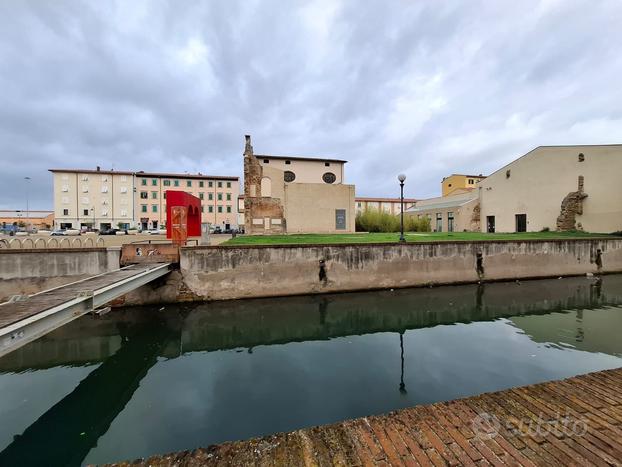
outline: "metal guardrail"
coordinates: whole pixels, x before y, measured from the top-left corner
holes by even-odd
[[[32,237],[18,238],[9,238],[11,239],[0,238],[0,249],[43,249],[66,248],[85,248],[104,247],[105,243],[104,239],[100,237],[88,236],[83,238],[78,236],[75,237],[64,236],[60,237],[52,237],[48,238],[38,237],[34,240]]]

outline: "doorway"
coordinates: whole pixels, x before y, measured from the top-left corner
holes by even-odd
[[[515,224],[516,228],[515,231],[518,232],[526,232],[527,230],[527,219],[526,214],[516,214],[515,217]]]
[[[490,233],[494,233],[495,231],[495,216],[487,216],[486,220],[487,224],[487,232]]]

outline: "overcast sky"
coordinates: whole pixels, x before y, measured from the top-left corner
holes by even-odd
[[[438,196],[442,177],[451,173],[489,173],[540,144],[622,143],[622,1],[506,1],[336,1],[125,1],[113,2],[0,0],[0,209],[25,209],[25,176],[31,176],[30,208],[52,208],[52,178],[47,168],[58,167],[191,172],[242,176],[243,134],[251,133],[256,153],[346,158],[346,182],[356,184],[357,196],[398,196],[397,173],[407,173],[406,196],[420,197]]]

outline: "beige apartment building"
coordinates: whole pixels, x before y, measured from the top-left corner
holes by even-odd
[[[591,232],[613,232],[622,230],[622,144],[601,145],[545,146],[538,147],[493,173],[478,184],[481,218],[480,231],[503,232],[553,230],[567,230],[576,229]]]
[[[384,198],[362,197],[355,197],[355,212],[357,215],[367,210],[383,211],[393,215],[397,215],[401,213],[401,202],[400,198]],[[416,200],[411,198],[404,198],[404,212],[415,204]]]
[[[239,192],[239,177],[215,176],[199,174],[188,174],[118,171],[105,171],[98,167],[94,170],[82,169],[50,169],[54,178],[54,223],[56,228],[78,228],[85,227],[99,229],[122,227],[147,229],[165,227],[166,223],[166,190],[176,190],[185,191],[202,199],[202,222],[233,228],[237,227],[237,199]]]
[[[340,233],[355,232],[354,198],[354,185],[344,185],[344,167],[345,161],[337,159],[263,155],[254,155],[250,137],[247,134],[244,155],[244,212],[246,233],[255,234],[286,233]]]

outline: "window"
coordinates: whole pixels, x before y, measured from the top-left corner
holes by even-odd
[[[102,209],[101,216],[103,217],[107,217],[108,213],[108,211],[104,209],[103,211]]]
[[[108,180],[108,176],[106,175],[101,175],[101,181],[103,182],[107,182]]]
[[[208,206],[208,212],[211,213],[213,212],[213,206]]]
[[[141,180],[141,184],[142,186],[146,186],[147,184],[147,180],[146,178],[142,178]]]
[[[151,198],[153,199],[157,199],[158,197],[158,192],[154,191],[152,191],[151,194],[152,195]]]
[[[223,186],[222,181],[220,181],[217,183],[217,187],[219,188],[222,188]]]
[[[121,193],[127,193],[128,189],[127,191],[127,187],[121,187],[120,190]]]
[[[69,189],[68,185],[63,185],[62,188],[62,192],[68,192],[69,190]]]
[[[167,200],[166,199],[166,190],[163,194],[163,199]]]
[[[127,217],[127,210],[121,210],[120,215],[121,213],[121,217]]]
[[[474,185],[474,180],[472,179],[468,179],[468,184],[472,185],[473,183]]]
[[[204,187],[204,181],[199,181],[199,187],[202,188]]]
[[[89,192],[89,188],[88,185],[83,185],[82,190],[83,193],[87,193]]]
[[[89,210],[87,209],[83,209],[83,214],[84,216],[88,216],[89,214]]]
[[[82,177],[82,181],[88,181],[89,179],[87,175],[83,175]]]
[[[290,160],[286,160],[285,163],[286,165],[290,165],[291,163],[291,161]]]
[[[436,213],[436,227],[435,231],[438,232],[442,232],[442,213]]]
[[[69,214],[69,210],[67,209],[63,209],[63,214],[64,216],[68,216]]]
[[[204,198],[204,193],[200,192],[202,193],[199,193],[199,197],[202,201]]]
[[[328,167],[330,166],[330,163],[329,162],[325,162],[325,166]]]
[[[148,193],[145,191],[141,191],[140,194],[140,199],[147,199],[148,197]]]
[[[448,212],[447,215],[448,225],[448,229],[447,227],[448,232],[453,232],[454,230],[454,213],[452,212]]]
[[[164,180],[163,181],[163,185],[166,186],[170,186],[170,180],[166,179]]]
[[[231,182],[227,182],[226,185],[227,188],[231,188]]]
[[[527,230],[527,219],[526,214],[516,214],[515,217],[516,228],[516,232],[526,232]]]
[[[127,177],[128,176],[125,175],[121,176],[121,182],[127,182]]]
[[[284,174],[284,181],[287,182],[292,182],[294,181],[296,177],[294,172],[290,171],[285,171]]]
[[[325,183],[331,184],[335,182],[336,180],[336,175],[330,172],[327,172],[323,174],[322,178]]]
[[[213,200],[213,193],[208,193],[208,200]]]
[[[221,213],[223,212],[223,208],[222,206],[218,206],[218,212]]]
[[[147,205],[141,205],[141,212],[145,213],[149,210],[147,210]]]
[[[511,171],[509,168],[506,172],[506,179],[509,179],[511,175]]]
[[[226,212],[229,213],[233,212],[232,211],[232,210],[231,206],[227,206],[226,208]]]
[[[192,186],[192,182],[191,180],[187,180],[186,183],[187,187],[191,187]]]
[[[101,189],[101,193],[107,193],[108,191],[108,186],[102,186]]]
[[[209,188],[213,187],[213,181],[208,181],[208,187],[211,187]]]
[[[231,201],[231,193],[227,193],[226,195],[226,199],[229,201]]]
[[[156,205],[152,205],[152,211],[153,213],[157,213],[158,211],[158,206]]]
[[[585,157],[583,153],[579,153],[578,156],[578,160],[579,162],[583,162],[585,159]]]
[[[222,193],[218,193],[217,196],[217,198],[220,202],[223,198],[222,197]]]
[[[174,185],[175,187],[179,187],[179,180],[174,180]]]
[[[152,186],[157,186],[157,179],[153,178],[155,179],[152,179]]]
[[[268,164],[269,162],[269,160],[268,159],[264,159],[263,162],[263,163]]]

